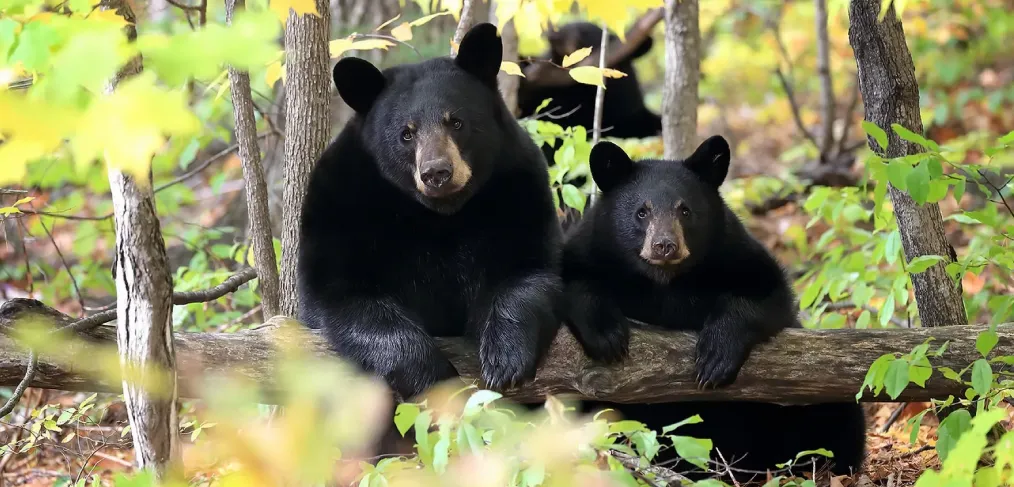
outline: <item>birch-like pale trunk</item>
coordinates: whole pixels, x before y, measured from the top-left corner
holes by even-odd
[[[700,73],[700,37],[698,0],[665,0],[665,65],[662,108],[662,133],[664,149],[664,157],[668,159],[677,159],[688,156],[695,148],[697,124],[698,88]]]

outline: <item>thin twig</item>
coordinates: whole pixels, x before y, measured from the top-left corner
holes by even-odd
[[[851,96],[846,110],[844,115],[842,132],[838,142],[838,146],[837,151],[839,156],[853,152],[848,150],[846,144],[847,144],[852,123],[852,117],[858,105],[860,97],[860,90],[858,77],[853,84],[853,88],[851,91]],[[864,140],[860,142],[860,146],[867,142]]]
[[[67,273],[78,300],[81,310],[81,314],[83,315],[85,308],[85,302],[79,286],[68,263],[54,237],[42,219],[40,219],[39,223],[49,238],[63,266]],[[34,204],[29,201],[29,206],[34,210]]]
[[[908,404],[907,402],[898,405],[892,413],[888,418],[884,425],[881,429],[881,433],[887,433],[893,425],[898,419]]]
[[[656,465],[652,465],[642,468],[640,465],[640,459],[624,453],[613,450],[607,452],[615,458],[625,467],[637,476],[641,480],[655,487],[663,487],[671,485],[680,485],[682,481],[688,480],[684,476],[664,467]],[[650,479],[643,473],[649,473],[653,475],[655,479]]]
[[[775,70],[775,73],[779,79],[790,105],[794,121],[798,129],[804,137],[818,149],[820,147],[813,135],[806,129],[801,117],[800,108],[795,98],[793,89],[789,81],[780,68]]]

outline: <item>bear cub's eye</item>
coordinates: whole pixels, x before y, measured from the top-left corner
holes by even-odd
[[[454,130],[460,130],[463,126],[463,122],[459,119],[455,118],[451,118],[449,122],[451,126]]]
[[[644,206],[637,211],[636,215],[638,219],[643,219],[647,217],[649,212]]]
[[[690,216],[691,212],[689,208],[688,207],[684,205],[685,206],[681,206],[680,211],[682,215],[682,216],[686,217]]]
[[[413,134],[411,130],[407,128],[406,128],[402,131],[401,136],[402,140],[407,142],[413,140],[414,135]]]

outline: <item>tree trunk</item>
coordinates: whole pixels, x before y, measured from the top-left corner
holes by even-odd
[[[285,186],[283,195],[282,254],[280,288],[281,313],[297,317],[298,307],[296,272],[298,258],[300,215],[309,177],[316,160],[330,141],[329,113],[331,80],[329,70],[329,55],[328,46],[330,11],[327,0],[316,0],[317,15],[299,15],[290,10],[285,32],[286,98],[286,131],[284,144],[285,164],[284,176]]]
[[[821,130],[819,137],[821,163],[827,163],[831,158],[831,148],[834,141],[833,136],[833,128],[835,121],[835,98],[833,89],[832,76],[830,68],[830,46],[828,32],[828,16],[826,0],[814,0],[815,8],[815,22],[817,41],[817,69],[820,82],[820,101],[822,118],[821,123]]]
[[[897,123],[918,134],[924,133],[919,108],[919,90],[910,53],[906,44],[902,25],[891,7],[882,22],[877,19],[880,6],[880,0],[851,0],[849,38],[856,57],[860,85],[865,111],[865,119],[877,125],[888,134],[888,147],[886,152],[870,137],[868,142],[872,150],[888,159],[922,152],[921,146],[901,139],[891,128],[891,123]],[[907,193],[899,190],[891,185],[889,190],[900,233],[905,256],[908,261],[920,255],[937,255],[943,257],[943,261],[918,274],[911,274],[920,318],[923,326],[931,327],[967,323],[961,288],[954,285],[944,269],[946,264],[955,260],[954,251],[946,239],[940,210],[937,204],[917,205]]]
[[[600,141],[602,129],[602,118],[605,90],[604,83],[596,88],[593,111],[593,120],[592,143],[594,145]],[[607,68],[607,54],[609,46],[608,42],[609,38],[609,31],[603,22],[599,52],[598,68],[601,69]]]
[[[518,112],[518,91],[520,83],[520,78],[516,75],[512,75],[501,71],[498,75],[498,84],[502,97],[510,112],[516,116]],[[519,41],[517,33],[513,19],[501,27],[501,34],[503,45],[503,61],[507,61],[517,63],[519,55],[518,51]],[[494,15],[496,2],[491,2],[490,9],[490,21],[499,24],[496,20]]]
[[[278,279],[277,264],[274,251],[269,213],[267,188],[261,165],[260,150],[256,135],[256,126],[249,74],[230,67],[229,76],[235,119],[235,134],[243,167],[250,232],[250,244],[253,250],[258,277],[263,317],[274,317],[279,312]],[[244,0],[226,0],[227,22],[231,25],[235,9],[244,7]]]
[[[664,157],[668,159],[676,159],[688,156],[695,148],[697,124],[698,92],[700,54],[699,50],[700,40],[698,0],[665,0],[665,65],[662,108]]]
[[[507,396],[523,402],[539,401],[547,394],[572,394],[581,398],[630,403],[700,400],[751,400],[782,403],[804,403],[853,400],[865,378],[869,365],[883,354],[909,350],[932,337],[935,343],[950,342],[945,355],[929,358],[934,366],[960,370],[980,357],[974,345],[979,334],[989,327],[976,325],[947,327],[880,330],[828,330],[786,329],[766,344],[759,345],[746,362],[736,381],[728,387],[699,389],[695,377],[694,354],[696,340],[694,333],[661,331],[654,328],[634,328],[630,339],[631,356],[640,358],[608,367],[589,361],[568,329],[561,329],[533,382],[505,392]],[[277,329],[288,320],[278,316],[255,330],[226,333],[180,333],[175,336],[179,358],[180,395],[194,398],[201,390],[202,377],[229,373],[262,385],[270,392],[276,388]],[[96,345],[109,344],[116,334],[109,327],[100,326],[83,334],[84,340],[74,340],[51,351],[43,350],[39,356],[39,368],[31,386],[67,390],[109,391],[117,387],[104,376],[89,373],[89,362],[80,360]],[[0,306],[0,376],[0,387],[16,384],[23,378],[27,357],[22,348],[6,335],[13,323],[32,311],[66,324],[74,320],[33,300],[15,299]],[[475,345],[461,338],[436,338],[438,345],[467,381],[479,377],[480,367]],[[934,373],[924,387],[909,384],[896,401],[924,401],[962,395],[967,386]],[[1014,323],[997,326],[998,342],[992,356],[1014,355]],[[322,357],[331,356],[326,338],[317,331],[307,331],[307,341],[301,342],[306,352]],[[884,392],[877,396],[866,390],[862,401],[891,401]]]
[[[110,167],[108,174],[114,209],[115,241],[114,270],[117,293],[117,315],[116,338],[121,368],[141,381],[122,381],[122,388],[130,425],[136,463],[139,468],[153,470],[157,479],[164,479],[171,470],[179,467],[181,459],[178,438],[176,363],[172,323],[172,282],[165,245],[156,213],[150,167],[145,181],[138,183],[133,177]],[[131,41],[136,39],[136,19],[128,3],[120,0],[106,0],[100,6],[105,9],[114,10],[128,22],[126,34]],[[135,56],[107,83],[105,94],[112,94],[120,82],[141,72],[143,67],[141,56]],[[153,368],[167,373],[158,377],[167,381],[159,391],[149,391],[143,386],[151,376]]]
[[[459,18],[459,22],[454,34],[453,41],[455,45],[459,45],[465,34],[475,25],[479,22],[478,15],[479,6],[482,0],[463,0],[462,7]],[[452,47],[451,53],[452,55],[456,52]]]

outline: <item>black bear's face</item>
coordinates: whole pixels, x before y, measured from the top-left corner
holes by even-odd
[[[452,214],[460,210],[490,176],[499,146],[498,127],[502,105],[496,83],[502,52],[502,44],[492,24],[479,24],[464,35],[456,59],[440,58],[389,69],[382,73],[367,61],[354,58],[343,59],[334,67],[334,79],[340,95],[362,120],[362,136],[367,149],[377,161],[380,172],[389,181],[429,208],[441,214]]]
[[[596,212],[596,218],[606,218],[611,238],[615,239],[615,248],[645,276],[663,284],[690,268],[707,252],[715,232],[721,229],[724,221],[724,205],[717,190],[727,175],[730,161],[730,148],[722,136],[714,136],[703,142],[690,157],[682,161],[646,160],[635,163],[617,146],[608,142],[598,143],[589,155],[593,178],[603,193],[602,202],[607,211]]]

